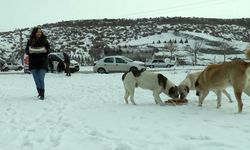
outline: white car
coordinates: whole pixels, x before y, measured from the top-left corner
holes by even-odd
[[[100,73],[117,72],[122,72],[129,71],[134,69],[141,70],[145,70],[146,68],[146,66],[144,62],[136,61],[131,60],[131,59],[124,56],[107,56],[95,62],[93,67],[93,71],[96,72]]]
[[[6,71],[13,70],[18,71],[23,69],[23,65],[15,63],[6,63],[2,66],[1,71]]]

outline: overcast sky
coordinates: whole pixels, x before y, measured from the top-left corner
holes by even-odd
[[[31,27],[47,23],[52,23],[64,20],[89,19],[114,18],[126,18],[149,17],[169,16],[170,17],[178,16],[191,17],[227,18],[250,18],[250,0],[0,0],[0,31],[9,31],[18,28]]]

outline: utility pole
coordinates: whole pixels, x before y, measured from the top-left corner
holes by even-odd
[[[20,38],[19,41],[20,39],[19,44],[19,52],[22,64],[23,64],[24,53],[23,44],[23,36],[22,38],[23,35],[21,29],[19,31]]]

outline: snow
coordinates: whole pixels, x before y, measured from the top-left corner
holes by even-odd
[[[222,48],[209,45],[207,45],[205,41],[221,42],[223,43],[224,42],[233,47],[237,50],[241,51],[245,51],[249,44],[248,42],[244,42],[236,40],[228,41],[224,40],[223,38],[217,37],[204,33],[200,33],[185,31],[181,31],[177,33],[173,31],[169,31],[166,33],[157,34],[145,37],[142,37],[138,39],[134,39],[127,41],[122,42],[118,45],[125,46],[123,45],[138,46],[144,46],[144,48],[141,48],[145,50],[145,47],[149,45],[156,47],[163,47],[167,44],[163,41],[169,42],[169,40],[173,40],[172,41],[176,40],[177,42],[176,46],[178,50],[175,54],[181,55],[186,54],[184,55],[188,55],[186,50],[184,49],[188,46],[191,46],[192,49],[196,42],[195,38],[199,38],[204,40],[197,40],[203,42],[202,48],[205,49],[211,49],[222,50],[220,49]],[[181,44],[178,42],[182,39],[184,42],[186,38],[187,40],[188,38],[188,43]],[[217,55],[212,54],[212,58],[213,57]],[[157,43],[160,39],[161,43]]]
[[[231,45],[237,49],[241,51],[245,50],[249,44],[248,42],[236,41],[238,40],[227,41],[222,38],[217,37],[204,33],[189,32],[187,31],[183,31],[179,32],[182,34],[186,34],[186,36],[190,36],[199,37],[203,39],[205,39],[209,41],[213,41],[217,42],[215,41],[219,42],[218,41],[227,43],[227,44]],[[210,47],[206,45],[205,47],[208,48],[212,48],[212,49],[215,47],[211,47],[210,45]],[[193,42],[192,40],[190,45],[193,45],[194,40]],[[226,37],[225,35],[224,37]]]
[[[237,114],[237,103],[234,101],[231,105],[224,95],[221,109],[216,109],[215,93],[211,93],[204,102],[203,107],[198,107],[198,101],[193,90],[188,96],[189,104],[181,106],[159,106],[154,103],[152,92],[137,88],[135,94],[135,101],[138,105],[134,106],[131,104],[126,105],[123,98],[124,94],[123,85],[121,79],[122,73],[107,74],[81,73],[74,73],[70,78],[62,74],[46,74],[46,99],[43,101],[37,100],[35,86],[31,75],[18,73],[0,74],[0,80],[1,85],[0,106],[0,150],[12,150],[16,149],[23,150],[114,150],[164,150],[168,149],[179,150],[193,150],[238,149],[245,150],[249,148],[250,132],[250,121],[249,117],[250,111],[250,103],[247,96],[243,94],[244,108],[242,114]],[[177,84],[183,80],[188,72],[203,68],[202,67],[184,66],[159,71]],[[228,91],[234,98],[232,89],[230,87]],[[164,101],[169,98],[162,94],[161,96]],[[92,68],[86,67],[85,72]]]
[[[152,44],[153,40],[156,44],[157,42],[159,39],[161,42],[161,44],[157,44],[158,45],[164,46],[165,44],[164,45],[163,41],[167,41],[168,42],[169,40],[173,40],[172,41],[176,39],[177,40],[181,39],[181,37],[176,36],[172,33],[174,32],[167,32],[169,33],[156,34],[151,36],[143,37],[139,39],[126,42],[121,42],[121,45],[133,45],[131,46],[136,45],[151,44]]]

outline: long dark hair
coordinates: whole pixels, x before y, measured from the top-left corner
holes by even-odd
[[[41,46],[45,45],[46,40],[47,40],[45,35],[44,35],[43,31],[41,31],[42,33],[41,37],[38,39],[36,37],[36,33],[39,32],[37,31],[42,29],[39,27],[34,27],[31,33],[30,38],[30,45],[33,46],[37,45]]]

